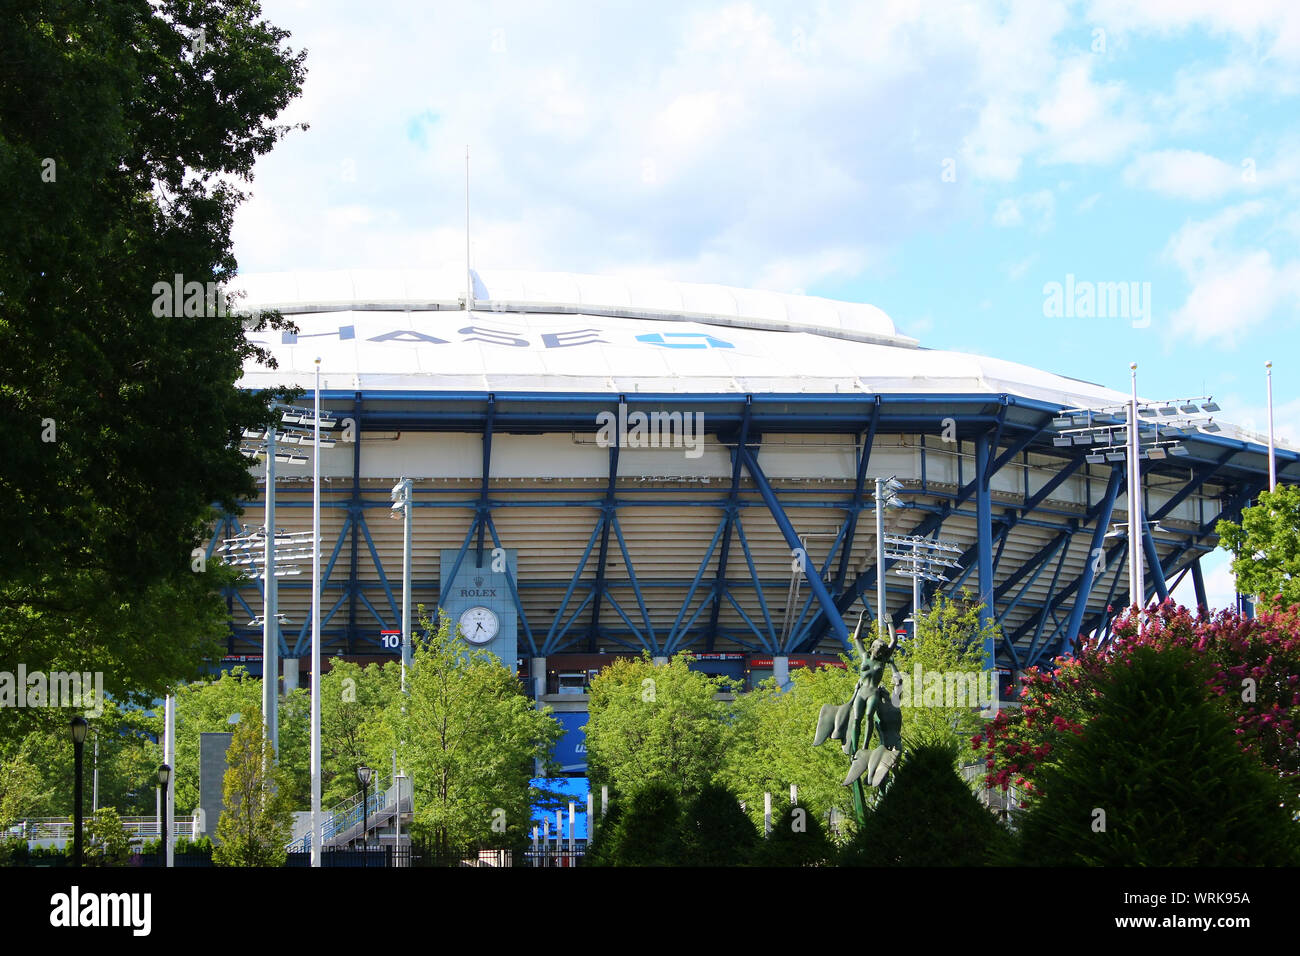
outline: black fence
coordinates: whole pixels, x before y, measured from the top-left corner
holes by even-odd
[[[568,868],[582,865],[586,847],[533,849],[530,845],[526,850],[493,848],[463,851],[438,851],[431,847],[416,844],[398,847],[387,845],[366,850],[328,847],[322,849],[322,867],[373,868],[377,869],[420,867],[457,868]],[[197,852],[184,852],[173,854],[173,867],[178,868],[209,868],[214,866],[211,854]],[[71,867],[70,858],[61,855],[9,861],[13,866]],[[153,868],[165,866],[161,854],[136,854],[123,861],[125,866]],[[290,852],[283,866],[307,868],[311,866],[311,854],[307,852]]]

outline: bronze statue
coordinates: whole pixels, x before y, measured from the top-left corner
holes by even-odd
[[[901,752],[902,712],[884,685],[885,666],[893,670],[895,683],[901,682],[902,676],[892,657],[898,643],[896,634],[888,643],[879,637],[867,648],[860,639],[865,610],[852,636],[853,644],[860,654],[859,675],[851,701],[841,705],[822,705],[813,742],[815,747],[830,739],[843,740],[843,752],[853,758],[844,786],[855,786],[855,801],[860,815],[864,810],[861,789],[863,775],[868,786],[879,787],[886,781]],[[879,742],[872,748],[873,735]]]

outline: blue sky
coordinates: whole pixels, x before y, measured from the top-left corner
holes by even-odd
[[[1208,0],[1069,3],[608,3],[352,3],[264,2],[265,15],[309,51],[307,86],[282,120],[308,123],[260,161],[233,234],[241,270],[438,267],[463,261],[464,149],[472,150],[473,266],[641,275],[802,292],[876,304],[925,346],[983,353],[1127,390],[1129,361],[1139,362],[1140,392],[1151,399],[1214,394],[1229,421],[1266,430],[1263,363],[1273,360],[1277,432],[1296,444],[1300,439],[1300,5],[1290,0],[1224,3]],[[1135,294],[1125,315],[1052,315],[1046,287],[1078,283],[1128,283]],[[1208,573],[1218,603],[1232,592],[1220,560]]]

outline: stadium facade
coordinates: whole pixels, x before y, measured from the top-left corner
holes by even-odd
[[[923,348],[873,306],[708,285],[501,270],[465,272],[351,272],[241,276],[242,308],[278,309],[300,332],[248,334],[277,358],[277,370],[248,365],[241,387],[312,386],[321,357],[323,407],[349,423],[353,439],[322,452],[323,654],[364,660],[398,656],[382,632],[401,628],[402,522],[390,520],[390,489],[403,476],[414,483],[413,601],[488,628],[486,645],[525,674],[537,693],[579,718],[586,678],[613,654],[694,652],[705,670],[755,676],[840,652],[861,607],[874,616],[877,572],[873,479],[896,475],[904,488],[886,515],[886,533],[937,537],[957,545],[959,568],[923,592],[969,593],[1002,628],[996,663],[1008,673],[1048,661],[1080,634],[1106,634],[1115,610],[1128,604],[1127,538],[1110,533],[1127,515],[1125,465],[1086,461],[1090,447],[1063,442],[1053,421],[1064,408],[1119,404],[1127,394],[995,358]],[[1218,432],[1191,431],[1181,443],[1185,455],[1142,463],[1148,598],[1164,595],[1187,574],[1205,603],[1199,559],[1216,545],[1215,522],[1236,516],[1268,482],[1264,439],[1220,422]],[[310,654],[310,574],[279,582],[286,682],[295,683]],[[259,669],[261,629],[242,624],[262,611],[258,583],[231,590],[230,658]],[[311,466],[278,467],[277,526],[294,531],[311,530]],[[913,585],[886,561],[888,616],[900,628],[911,611]],[[211,544],[261,522],[261,500],[217,527]],[[1300,453],[1278,449],[1282,480],[1300,480]]]

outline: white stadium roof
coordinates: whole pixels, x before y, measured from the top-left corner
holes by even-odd
[[[877,307],[810,296],[657,280],[498,270],[474,271],[474,309],[464,311],[465,273],[452,270],[350,271],[249,274],[235,278],[228,291],[245,294],[234,304],[242,310],[275,309],[292,318],[299,330],[297,337],[268,330],[248,337],[274,354],[278,369],[247,364],[242,387],[312,386],[317,356],[321,357],[324,388],[368,391],[717,394],[1007,394],[1068,406],[1093,406],[1126,402],[1127,394],[1028,366],[981,355],[921,348],[915,339],[899,334],[889,316]]]

